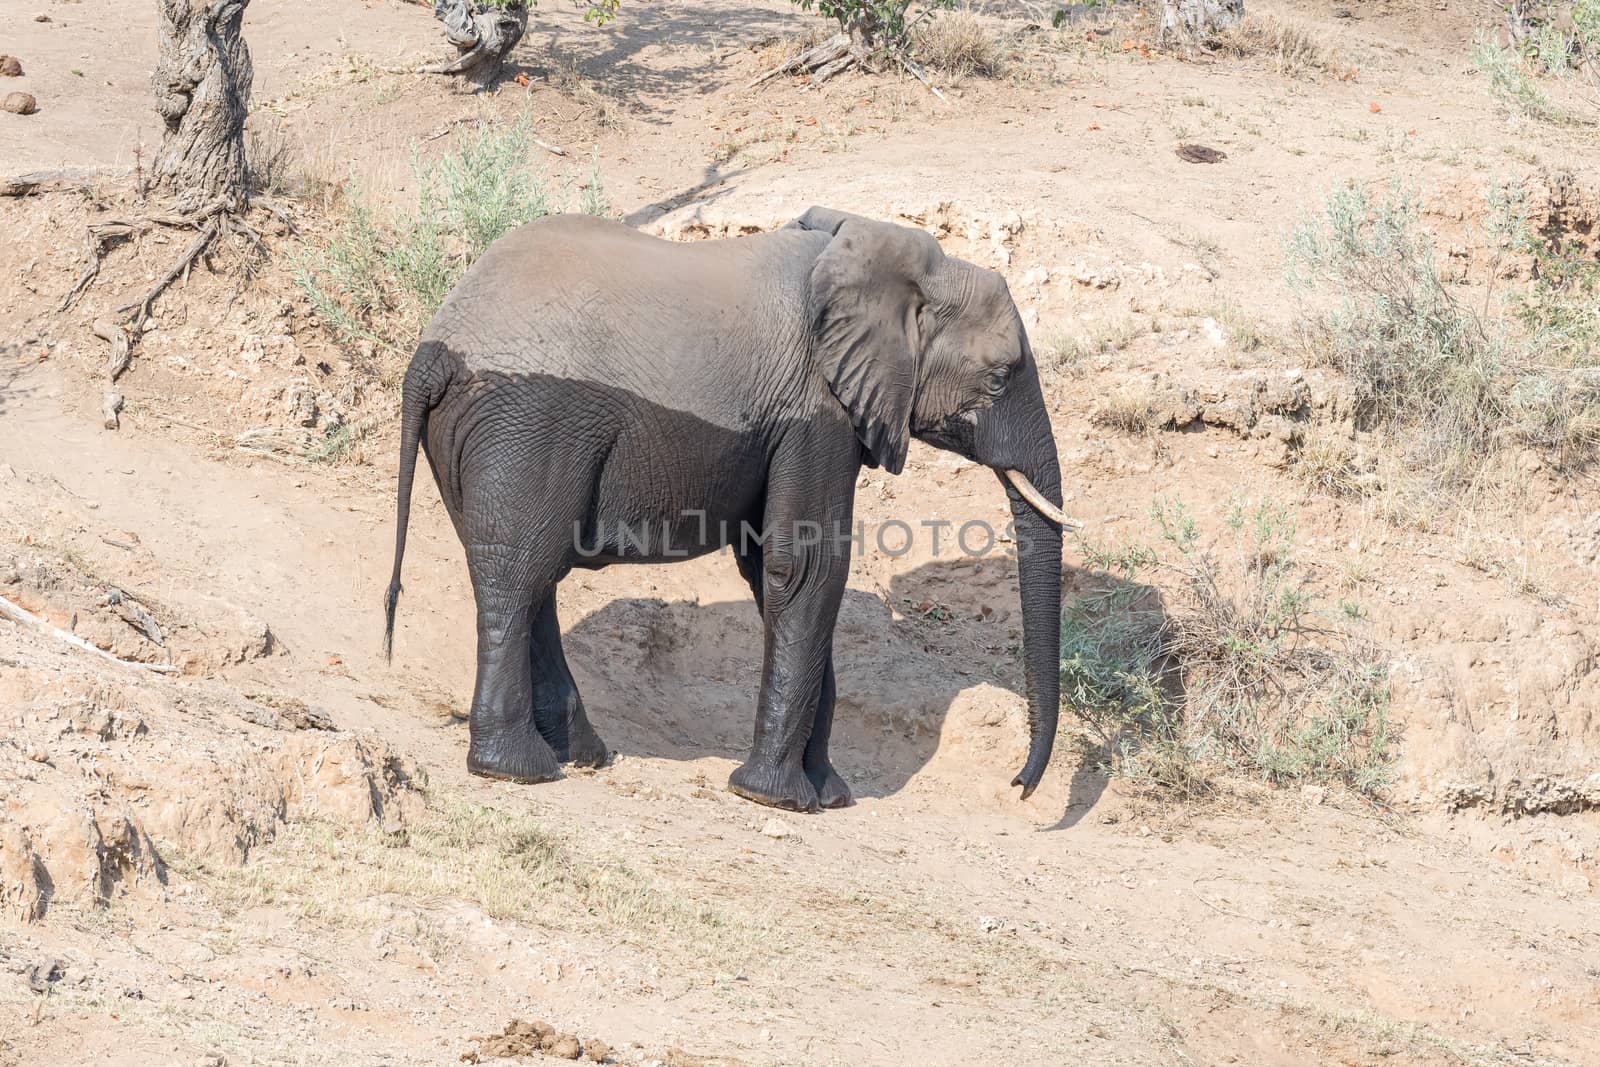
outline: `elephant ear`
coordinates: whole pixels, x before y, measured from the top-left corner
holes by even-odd
[[[935,240],[923,232],[826,209],[812,208],[791,226],[833,234],[810,273],[808,301],[813,357],[839,403],[844,407],[866,451],[869,464],[899,474],[906,458],[921,355],[919,313],[927,301],[924,287],[943,255]]]

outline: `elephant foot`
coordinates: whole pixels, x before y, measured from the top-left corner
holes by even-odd
[[[806,770],[807,777],[816,791],[821,809],[834,809],[852,806],[855,802],[849,786],[830,764],[825,764],[820,768],[810,768]]]
[[[611,755],[609,748],[587,721],[583,720],[579,723],[574,724],[568,752],[564,754],[564,762],[569,762],[579,767],[598,768],[605,766]]]
[[[534,784],[558,780],[563,777],[557,757],[546,741],[535,730],[530,729],[513,733],[498,733],[491,736],[474,736],[469,744],[468,769],[472,775],[522,784]]]
[[[729,789],[736,794],[760,804],[800,812],[815,812],[821,809],[817,791],[802,769],[797,764],[783,763],[776,766],[762,762],[748,761],[733,772],[729,782]]]

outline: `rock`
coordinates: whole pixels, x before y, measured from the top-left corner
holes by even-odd
[[[774,839],[782,839],[788,837],[792,832],[791,828],[781,820],[776,818],[770,818],[762,828],[760,832],[764,835]]]
[[[8,822],[0,827],[0,911],[20,922],[31,922],[43,917],[47,898],[43,867],[33,848],[28,830],[14,823]]]
[[[1072,269],[1072,278],[1077,284],[1096,289],[1116,288],[1120,283],[1120,278],[1112,267],[1102,271],[1095,271],[1090,268],[1087,263],[1081,261]]]
[[[19,60],[15,56],[7,55],[0,55],[0,76],[9,77],[20,77],[24,73]]]
[[[20,115],[31,115],[37,111],[37,101],[31,94],[23,92],[12,92],[0,100],[0,109],[9,112]]]
[[[301,427],[314,427],[317,423],[318,410],[315,391],[309,384],[295,383],[285,388],[283,395],[284,407],[291,418]]]
[[[582,1050],[585,1056],[592,1061],[598,1063],[604,1063],[609,1059],[611,1052],[609,1045],[598,1039],[592,1039],[583,1043]]]
[[[36,962],[27,968],[25,977],[31,991],[40,994],[47,993],[51,985],[65,977],[65,963],[61,960],[50,956]]]
[[[549,1056],[560,1059],[575,1060],[579,1058],[582,1053],[582,1048],[576,1036],[569,1034],[552,1034],[541,1041],[541,1049]]]
[[[108,390],[103,394],[102,407],[103,428],[110,430],[118,430],[120,423],[119,414],[124,404],[124,398],[122,394],[114,390]]]
[[[149,611],[137,602],[127,597],[121,597],[117,609],[120,618],[148,640],[160,647],[165,647],[165,639],[159,623]]]

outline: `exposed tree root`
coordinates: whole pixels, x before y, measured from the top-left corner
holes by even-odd
[[[68,311],[79,297],[84,293],[97,277],[104,258],[111,246],[130,237],[139,230],[132,224],[117,221],[90,225],[86,248],[88,261],[71,290],[66,295],[58,306],[58,311]]]
[[[220,230],[218,218],[213,216],[204,226],[179,258],[143,297],[117,308],[119,314],[138,309],[134,320],[135,328],[140,330],[149,318],[152,305],[158,296],[175,280],[181,275],[186,275],[193,263],[208,247]]]
[[[141,296],[118,307],[113,318],[96,320],[91,331],[111,346],[104,370],[106,387],[102,407],[106,429],[118,429],[122,396],[112,388],[131,363],[133,351],[151,317],[155,301],[180,277],[186,284],[194,263],[206,255],[223,234],[234,234],[246,240],[257,255],[264,255],[266,250],[260,234],[243,218],[243,211],[231,209],[229,202],[219,199],[195,214],[156,214],[134,218],[106,218],[89,226],[86,244],[86,266],[59,306],[62,311],[72,308],[100,274],[109,252],[118,244],[162,226],[199,230],[169,268]],[[292,233],[293,225],[285,211],[277,205],[263,202],[261,206],[278,218]]]
[[[876,62],[871,51],[850,34],[841,32],[821,43],[798,54],[779,66],[762,74],[748,83],[747,89],[753,89],[780,75],[811,73],[810,88],[819,87],[834,77],[852,68],[873,72],[876,68]],[[930,81],[924,69],[906,55],[892,57],[888,62],[899,66],[919,81],[942,102],[947,99]]]
[[[434,16],[444,24],[446,37],[458,50],[457,58],[449,61],[412,68],[384,68],[391,73],[467,75],[480,85],[487,86],[497,77],[508,55],[525,34],[528,20],[527,4],[517,3],[502,6],[459,0],[434,0]]]

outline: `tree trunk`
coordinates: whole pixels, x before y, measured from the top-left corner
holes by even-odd
[[[466,74],[479,85],[488,86],[498,77],[506,59],[525,34],[529,15],[527,5],[519,0],[503,7],[477,0],[434,0],[434,17],[444,23],[446,36],[459,52],[457,60],[426,69],[433,73]]]
[[[1242,21],[1245,13],[1244,0],[1163,0],[1163,10],[1159,36],[1163,43],[1184,42],[1204,38],[1214,33],[1232,28]]]
[[[238,207],[248,196],[248,175],[243,130],[253,73],[249,51],[240,28],[248,0],[160,0],[159,58],[151,80],[166,129],[151,168],[156,187],[176,195],[179,211],[194,211],[221,200],[230,207]]]

